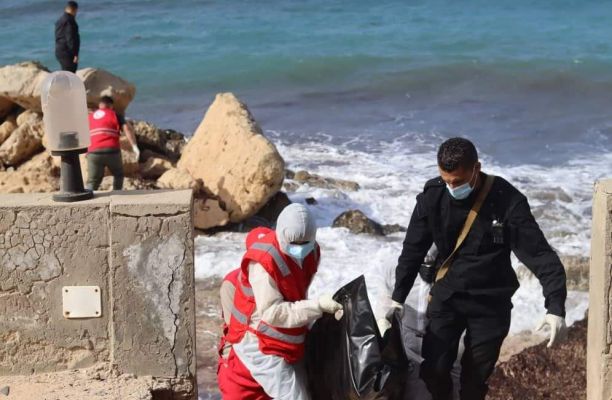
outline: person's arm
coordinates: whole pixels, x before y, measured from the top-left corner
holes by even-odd
[[[118,116],[119,122],[122,127],[123,132],[124,132],[131,146],[133,151],[137,156],[138,160],[140,157],[140,150],[137,144],[137,140],[130,122],[125,120],[123,117]]]
[[[402,251],[398,259],[398,263],[396,269],[396,276],[395,287],[392,296],[392,300],[398,303],[403,304],[411,289],[424,259],[432,245],[433,239],[427,223],[427,217],[424,205],[422,203],[424,194],[420,194],[417,198],[417,203],[413,211],[404,241]]]
[[[273,279],[264,268],[260,264],[252,262],[249,266],[249,282],[253,290],[257,310],[262,317],[262,321],[272,326],[283,328],[291,328],[302,327],[321,317],[323,312],[321,309],[317,300],[305,300],[294,302],[287,302],[279,291]]]
[[[545,300],[545,306],[549,313],[561,317],[565,317],[565,302],[567,294],[565,270],[558,256],[547,241],[531,212],[527,199],[523,197],[510,210],[508,220],[512,238],[511,243],[513,251],[521,262],[525,264],[535,275],[541,283]]]

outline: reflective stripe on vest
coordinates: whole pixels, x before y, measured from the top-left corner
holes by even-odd
[[[242,324],[245,325],[247,325],[248,321],[248,319],[246,315],[238,310],[234,305],[231,310],[231,313],[234,318]]]
[[[238,277],[238,281],[240,285],[240,288],[243,293],[244,294],[249,297],[254,297],[254,293],[251,287],[249,287],[245,286],[242,282],[242,273],[241,271]]]
[[[90,136],[93,136],[102,134],[114,136],[120,136],[120,133],[116,130],[108,128],[98,128],[96,129],[92,129],[90,132]]]
[[[305,334],[295,335],[291,335],[284,333],[280,332],[269,326],[264,324],[259,324],[257,331],[265,335],[284,342],[294,344],[302,344],[305,340]]]
[[[257,250],[264,251],[271,255],[280,271],[283,277],[290,275],[290,270],[282,257],[278,252],[276,248],[272,244],[260,243],[254,243],[250,248]]]

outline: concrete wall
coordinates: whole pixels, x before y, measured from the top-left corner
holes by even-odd
[[[191,191],[129,192],[101,195],[92,200],[78,203],[54,203],[49,194],[30,194],[0,195],[0,375],[18,375],[83,368],[104,363],[119,373],[168,378],[179,393],[174,398],[195,398],[195,330],[192,207]],[[102,314],[101,318],[65,319],[62,310],[62,286],[100,286],[102,298]]]
[[[606,180],[596,183],[594,196],[590,275],[590,288],[587,357],[587,400],[612,400],[612,180]]]

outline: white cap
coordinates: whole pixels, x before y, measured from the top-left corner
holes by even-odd
[[[276,229],[277,238],[282,248],[293,242],[311,242],[315,240],[317,227],[314,219],[308,208],[301,204],[293,203],[284,208],[277,220]]]

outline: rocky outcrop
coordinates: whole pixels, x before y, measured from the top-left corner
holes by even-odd
[[[332,227],[336,228],[341,227],[349,229],[350,233],[359,234],[364,233],[378,236],[382,236],[398,232],[405,232],[406,228],[397,224],[389,225],[383,225],[369,218],[360,210],[349,210],[339,215],[332,223]]]
[[[42,120],[38,119],[29,119],[11,133],[9,137],[0,145],[0,163],[11,166],[16,166],[27,160],[42,149],[42,139],[44,134],[44,130]]]
[[[310,173],[307,171],[302,170],[295,172],[288,170],[286,172],[286,177],[301,184],[307,184],[308,186],[326,189],[337,189],[347,191],[356,191],[360,189],[360,187],[358,183],[352,181],[330,178]]]
[[[5,193],[26,193],[51,192],[59,190],[59,170],[54,164],[51,156],[46,152],[42,152],[21,165],[18,169],[10,169],[6,171],[0,172],[0,192]]]
[[[194,224],[195,228],[203,230],[211,229],[211,228],[224,226],[229,223],[229,213],[221,207],[219,200],[207,198],[196,198],[194,200]]]
[[[587,320],[582,320],[570,328],[567,340],[552,348],[547,348],[545,343],[529,348],[510,358],[507,362],[499,364],[489,381],[490,390],[487,399],[498,400],[536,400],[540,399],[573,400],[586,398],[586,348]]]
[[[140,172],[143,178],[156,180],[169,170],[173,168],[172,163],[165,159],[158,157],[153,156],[148,158],[140,167]]]
[[[15,116],[11,115],[12,116],[8,116],[2,124],[0,124],[0,145],[6,141],[13,131],[17,129],[17,125]]]
[[[14,103],[7,98],[1,97],[0,98],[0,119],[6,117],[6,116],[11,114],[15,107],[15,103]]]
[[[566,270],[567,286],[569,290],[573,290],[588,291],[589,287],[589,273],[590,261],[589,257],[579,256],[561,256],[561,260]]]
[[[203,191],[203,183],[201,179],[195,179],[186,171],[178,168],[174,168],[165,172],[157,181],[158,188],[167,189],[192,189],[195,193],[199,193]]]
[[[120,114],[124,114],[126,109],[135,96],[136,90],[135,86],[129,82],[103,69],[90,68],[86,68],[77,71],[77,75],[83,80],[86,90],[87,99],[88,105],[92,108],[96,108],[100,98],[105,95],[113,97],[115,110]]]
[[[8,106],[8,102],[13,103],[27,109],[40,112],[42,110],[40,99],[40,85],[49,73],[46,67],[36,62],[29,61],[7,66],[0,68],[0,97],[5,110]]]
[[[217,95],[191,140],[187,143],[177,167],[187,171],[194,178],[202,180],[206,186],[224,205],[232,222],[239,222],[255,214],[281,188],[284,176],[284,161],[273,144],[264,137],[261,130],[246,106],[229,92]]]
[[[159,128],[153,124],[145,121],[131,121],[135,133],[139,147],[144,150],[149,150],[155,153],[160,154],[166,157],[172,162],[176,162],[180,157],[183,149],[187,143],[183,134],[169,129],[164,130]]]

